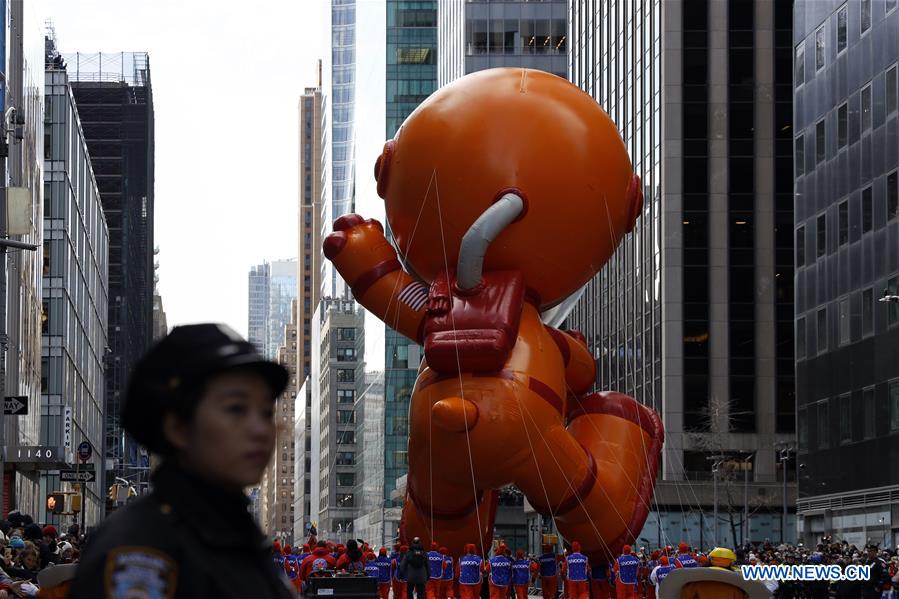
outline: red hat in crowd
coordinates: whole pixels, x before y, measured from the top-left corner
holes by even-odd
[[[379,555],[382,556],[386,556],[387,554],[387,548],[382,546],[379,550]]]
[[[286,554],[290,554],[292,551],[292,547],[289,545],[285,545],[283,549],[283,552]]]
[[[43,528],[42,532],[44,536],[50,537],[54,539],[57,538],[58,534],[56,527],[52,525],[48,525]]]
[[[465,545],[465,552],[468,554],[474,554],[476,551],[476,547],[473,543],[469,543]]]
[[[507,555],[509,551],[509,550],[506,544],[503,543],[499,545],[499,546],[496,553],[499,555]]]
[[[660,551],[658,550],[653,550],[651,553],[651,559],[655,560],[659,559],[660,553]]]
[[[439,546],[437,542],[431,542],[430,549],[432,551],[437,551],[439,550]]]
[[[341,555],[345,554],[346,550],[345,546],[343,544],[339,544],[338,546],[337,544],[337,552],[340,556]]]
[[[307,553],[311,551],[310,545],[306,544],[304,544],[302,550]]]
[[[282,550],[281,545],[279,541],[275,540],[272,545],[273,551],[277,552],[281,552]]]
[[[438,551],[443,554],[448,554],[448,550],[446,547],[442,546],[441,546]]]
[[[516,559],[520,559],[519,560],[524,558],[524,551],[520,549],[516,550]]]
[[[399,549],[400,553],[403,554],[407,553],[409,549],[410,548],[406,545],[401,545]]]
[[[685,543],[681,542],[678,546],[678,551],[681,553],[685,553],[689,551],[689,546]]]
[[[573,541],[571,544],[572,552],[575,553],[579,553],[581,550],[581,544],[577,541]]]
[[[630,554],[632,553],[632,549],[630,545],[624,545],[622,549],[622,554],[625,555]]]
[[[364,556],[366,561],[374,560],[375,558],[375,554],[371,551],[369,550]]]
[[[660,560],[660,564],[665,566],[669,565],[669,561],[668,556],[661,556]]]

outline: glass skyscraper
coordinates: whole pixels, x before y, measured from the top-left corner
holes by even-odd
[[[329,29],[331,36],[328,52],[323,66],[322,117],[322,159],[321,240],[330,232],[334,220],[340,216],[355,210],[355,144],[356,52],[356,25],[357,9],[355,0],[331,0]],[[321,262],[321,297],[343,297],[349,292],[329,260]]]
[[[790,56],[791,3],[747,0],[691,0],[687,2],[604,0],[570,0],[570,79],[596,99],[616,122],[644,188],[644,209],[633,233],[626,235],[612,259],[588,285],[566,324],[584,332],[598,362],[596,388],[622,391],[660,412],[666,431],[662,470],[647,523],[639,537],[663,544],[680,540],[708,547],[715,543],[738,543],[743,539],[796,539],[792,516],[783,524],[780,515],[784,500],[793,506],[795,485],[788,485],[785,499],[780,486],[785,471],[774,448],[794,440],[793,341],[790,316],[793,303],[791,250],[792,188],[790,175],[792,111]],[[742,522],[742,474],[734,475],[738,461],[750,463],[749,502],[756,510],[749,523]],[[718,527],[713,519],[713,478],[723,497],[739,496],[734,506],[721,499]],[[786,477],[794,481],[796,461],[789,459]]]
[[[872,1],[796,0],[792,41],[795,99],[794,137],[795,165],[796,360],[798,412],[799,512],[802,541],[815,543],[824,530],[858,546],[869,541],[894,548],[899,542],[899,364],[899,304],[877,301],[885,294],[899,295],[899,46],[899,3],[895,0]]]
[[[386,139],[392,139],[405,119],[437,88],[437,0],[387,0]],[[387,507],[395,507],[389,498],[398,478],[406,474],[408,466],[407,450],[409,401],[417,374],[421,354],[419,346],[387,326],[385,333],[384,479],[384,501]]]

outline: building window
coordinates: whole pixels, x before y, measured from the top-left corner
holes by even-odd
[[[899,323],[899,303],[895,302],[887,302],[888,318],[888,326],[893,326]],[[887,288],[890,295],[899,295],[899,277],[894,277],[888,280]]]
[[[895,65],[887,70],[885,76],[885,87],[886,113],[889,114],[896,111],[899,107],[897,104],[897,94],[899,94],[899,88],[897,88],[897,66]]]
[[[355,390],[351,389],[337,389],[337,399],[338,403],[353,403],[355,398]]]
[[[824,161],[826,154],[825,120],[822,120],[817,123],[816,128],[816,164]]]
[[[827,342],[827,328],[826,307],[825,307],[818,310],[816,319],[817,339],[817,349],[819,354],[827,350],[828,345]]]
[[[355,465],[355,456],[354,452],[337,452],[336,457],[336,465],[340,465],[349,466]]]
[[[870,84],[861,90],[861,131],[864,132],[870,130],[872,123],[872,101],[871,88]]]
[[[354,382],[355,378],[354,379],[355,371],[352,369],[337,369],[337,382]]]
[[[356,357],[356,353],[354,348],[337,348],[337,360],[343,362],[351,361],[355,361]]]
[[[825,46],[824,25],[815,32],[815,55],[816,71],[817,71],[823,68],[825,64]]]
[[[355,328],[337,328],[337,341],[351,341],[355,340]]]
[[[827,399],[818,403],[817,425],[818,447],[820,449],[826,449],[829,445],[829,427],[830,423],[829,406]]]
[[[355,423],[354,412],[353,410],[337,410],[337,424],[351,424]]]
[[[826,253],[826,214],[820,214],[817,219],[817,229],[816,233],[817,243],[817,256],[820,257]]]
[[[343,508],[354,507],[354,495],[350,493],[346,494],[339,494],[336,504],[338,508]]]
[[[840,443],[850,443],[852,439],[852,421],[851,398],[852,397],[848,394],[839,397],[839,406],[840,416],[839,420],[840,432]]]
[[[336,482],[337,486],[351,487],[355,485],[355,473],[337,473]]]
[[[839,301],[839,328],[840,332],[839,337],[839,343],[841,346],[850,343],[850,324],[851,320],[850,311],[850,303],[848,298]]]
[[[873,198],[872,187],[868,186],[862,190],[861,198],[862,216],[862,232],[866,233],[872,230],[873,226]]]
[[[797,266],[805,266],[805,227],[803,226],[797,229],[796,234],[796,262]]]
[[[837,52],[838,54],[845,50],[847,46],[848,14],[848,5],[843,5],[837,12]]]
[[[890,407],[890,430],[893,431],[899,430],[899,379],[890,383],[889,387]]]
[[[862,291],[862,337],[867,336],[873,333],[874,311],[874,298],[873,287]]]
[[[795,79],[797,87],[804,83],[804,42],[797,45],[795,53]]]
[[[899,1],[895,0],[886,0],[885,5],[886,12],[887,14],[893,10],[899,5]]]
[[[849,208],[848,201],[843,201],[838,207],[838,242],[840,246],[848,243],[849,239]]]
[[[895,218],[899,215],[899,180],[897,180],[897,175],[899,172],[895,171],[888,175],[886,181],[887,215],[887,220],[891,220]]]
[[[874,438],[876,434],[876,414],[875,391],[873,387],[862,390],[863,392],[864,433],[864,438],[869,439]]]
[[[806,357],[806,321],[805,317],[802,317],[797,320],[796,331],[797,358],[802,358]]]
[[[799,135],[795,141],[795,168],[797,177],[804,174],[804,135]]]
[[[337,444],[355,444],[355,431],[349,430],[351,431],[338,431],[336,439]]]
[[[871,0],[861,0],[860,4],[861,6],[860,30],[862,34],[869,30],[871,26]]]
[[[845,103],[838,108],[837,114],[838,136],[838,148],[845,147],[848,141],[848,105]]]
[[[807,451],[808,435],[808,422],[807,411],[804,409],[799,409],[797,418],[798,422],[797,440],[799,447],[799,451],[803,453]]]

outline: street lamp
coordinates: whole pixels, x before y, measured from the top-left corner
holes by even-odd
[[[727,456],[720,455],[710,456],[705,459],[713,462],[712,466],[714,507],[714,545],[717,546],[718,544],[719,524],[718,519],[718,495],[717,474],[721,466]]]
[[[781,532],[781,543],[786,543],[786,526],[788,509],[787,498],[787,463],[790,458],[790,453],[793,448],[789,443],[778,447],[779,454],[779,458],[778,458],[782,465],[783,485],[783,508]]]

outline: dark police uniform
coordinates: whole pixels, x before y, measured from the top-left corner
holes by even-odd
[[[161,599],[238,599],[257,598],[289,599],[295,597],[282,573],[278,573],[271,559],[269,545],[248,511],[249,500],[242,492],[226,489],[179,466],[174,459],[168,458],[152,476],[154,491],[114,513],[100,528],[82,554],[69,599],[129,599],[133,597],[151,597]],[[154,452],[164,447],[160,430],[163,412],[180,402],[197,401],[195,384],[191,395],[178,393],[182,385],[201,382],[211,375],[236,366],[255,368],[269,381],[276,396],[283,391],[288,376],[282,367],[264,360],[253,347],[228,328],[217,325],[191,325],[177,327],[142,360],[133,374],[123,412],[123,423],[127,431]]]

